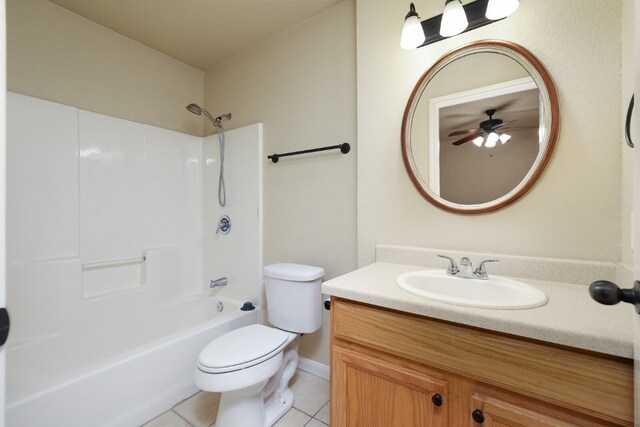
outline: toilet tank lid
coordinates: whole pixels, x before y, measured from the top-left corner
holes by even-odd
[[[312,281],[323,277],[325,272],[323,268],[319,267],[300,264],[288,263],[280,263],[264,266],[264,275],[271,278],[296,281]]]

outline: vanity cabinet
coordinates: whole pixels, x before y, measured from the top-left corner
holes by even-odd
[[[633,425],[633,365],[631,360],[589,352],[405,313],[332,297],[331,312],[331,427],[358,426],[408,426],[592,426]]]

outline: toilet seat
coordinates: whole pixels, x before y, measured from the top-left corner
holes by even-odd
[[[230,331],[209,343],[202,351],[199,356],[197,366],[200,371],[212,374],[218,374],[227,373],[244,369],[254,366],[263,362],[278,354],[290,341],[296,335],[284,331],[259,324],[255,324]]]

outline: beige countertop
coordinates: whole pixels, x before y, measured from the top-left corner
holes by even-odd
[[[322,286],[322,292],[334,296],[387,308],[486,329],[602,353],[629,358],[633,358],[633,326],[635,311],[629,304],[620,304],[613,306],[604,306],[590,299],[587,286],[517,278],[518,280],[543,290],[549,299],[546,305],[536,308],[520,310],[502,310],[471,308],[442,303],[419,297],[402,290],[396,283],[396,277],[400,274],[427,268],[407,265],[378,262],[325,282]]]

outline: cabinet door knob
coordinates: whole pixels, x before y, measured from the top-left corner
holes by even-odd
[[[435,406],[440,407],[443,403],[442,396],[438,393],[437,393],[432,396],[432,402]]]
[[[471,414],[473,419],[476,423],[480,423],[480,424],[484,422],[484,417],[483,413],[480,409],[476,409]]]

